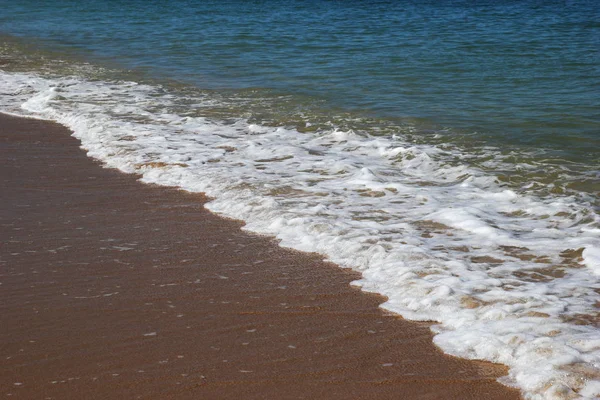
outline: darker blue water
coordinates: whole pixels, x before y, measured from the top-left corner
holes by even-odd
[[[0,13],[0,33],[21,37],[49,48],[77,53],[88,60],[141,70],[152,76],[178,80],[203,88],[250,88],[273,89],[283,94],[308,96],[323,101],[326,107],[390,118],[411,118],[477,135],[495,145],[507,143],[544,148],[559,149],[572,158],[599,159],[600,136],[600,6],[597,1],[276,1],[103,1],[88,2],[57,0],[43,2],[23,0],[15,2],[4,1]]]

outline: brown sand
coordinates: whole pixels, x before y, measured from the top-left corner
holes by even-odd
[[[0,115],[1,218],[0,289],[0,395],[24,399],[395,399],[518,399],[518,393],[494,381],[507,371],[501,366],[452,358],[435,349],[427,324],[408,322],[377,309],[383,297],[362,293],[348,284],[359,275],[322,261],[321,257],[279,248],[273,240],[240,231],[241,223],[215,216],[202,208],[205,196],[140,184],[135,177],[104,168],[88,158],[63,126],[52,123]]]

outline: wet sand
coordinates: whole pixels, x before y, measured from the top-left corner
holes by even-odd
[[[359,275],[322,261],[322,257],[279,248],[274,240],[240,231],[242,223],[215,216],[204,209],[205,196],[137,183],[137,177],[104,168],[86,156],[68,130],[54,123],[0,115],[0,233],[0,397],[27,399],[519,399],[519,393],[495,382],[507,369],[490,363],[461,360],[444,355],[434,346],[427,324],[409,322],[378,309],[383,297],[363,293],[348,284]]]

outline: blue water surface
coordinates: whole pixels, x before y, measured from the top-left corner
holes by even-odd
[[[380,117],[411,118],[469,133],[475,132],[495,145],[506,143],[558,149],[575,158],[598,159],[600,139],[600,4],[596,1],[451,1],[301,0],[159,1],[137,0],[127,1],[21,0],[3,2],[0,14],[0,33],[21,37],[44,46],[77,52],[91,61],[117,63],[120,67],[138,69],[157,77],[165,77],[208,89],[241,88],[273,89],[285,94],[309,96],[324,102],[328,107],[351,110]]]

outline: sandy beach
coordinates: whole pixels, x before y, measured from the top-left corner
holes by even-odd
[[[507,371],[504,367],[484,362],[467,361],[444,355],[434,346],[428,324],[409,322],[379,310],[383,297],[362,293],[348,284],[360,276],[323,261],[322,257],[280,248],[274,240],[241,231],[242,223],[211,214],[202,207],[207,198],[178,190],[141,184],[135,176],[104,168],[88,157],[67,129],[55,123],[0,115],[1,183],[0,328],[0,387],[3,398],[36,399],[405,399],[519,399],[519,393],[496,382]]]

